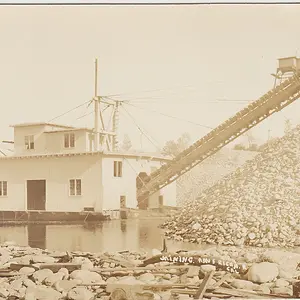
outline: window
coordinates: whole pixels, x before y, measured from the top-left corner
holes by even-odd
[[[64,135],[64,147],[67,148],[74,148],[75,146],[75,134],[73,133],[68,133]]]
[[[34,148],[34,136],[32,135],[28,136],[25,136],[25,148],[29,150],[35,149]]]
[[[114,161],[114,177],[122,177],[122,161]]]
[[[82,191],[81,190],[81,179],[71,179],[69,182],[69,192],[70,196],[81,196]]]
[[[0,181],[0,197],[3,196],[7,196],[7,181]]]

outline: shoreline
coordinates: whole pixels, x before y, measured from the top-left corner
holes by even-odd
[[[156,299],[167,300],[175,298],[184,299],[202,289],[204,299],[222,299],[231,297],[240,298],[252,298],[290,298],[296,293],[295,289],[300,273],[298,266],[300,262],[300,254],[281,250],[257,248],[253,249],[228,246],[213,246],[208,249],[193,251],[182,251],[162,253],[158,250],[153,249],[151,255],[145,252],[121,251],[112,253],[104,252],[91,253],[78,251],[70,252],[65,252],[19,246],[12,242],[5,242],[0,247],[1,281],[0,292],[0,299],[49,300],[69,299],[76,300],[117,299],[117,294],[123,292],[119,288],[128,292],[142,294],[141,298],[148,300]],[[161,257],[198,257],[198,265],[193,263],[191,259],[167,261]],[[236,272],[227,266],[241,265],[245,266],[244,272]],[[213,256],[217,259],[208,259]]]

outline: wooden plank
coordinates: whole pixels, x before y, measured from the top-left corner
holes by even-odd
[[[183,265],[181,266],[164,266],[146,267],[133,267],[115,268],[94,268],[90,269],[90,271],[99,272],[106,272],[123,271],[137,271],[148,270],[152,270],[156,271],[159,270],[178,269],[187,269],[190,267],[188,266]]]
[[[241,290],[239,289],[233,289],[221,288],[217,288],[219,289],[215,289],[214,292],[220,294],[224,294],[229,295],[235,297],[247,298],[260,299],[273,299],[274,297],[273,295],[267,294],[259,294],[255,292]]]
[[[230,274],[225,274],[221,279],[212,286],[212,290],[213,289],[219,288],[224,282],[225,284],[225,282],[228,278],[229,280]]]
[[[194,299],[202,299],[205,292],[208,286],[209,282],[212,278],[215,272],[216,271],[211,271],[211,272],[206,274],[199,288],[194,296]]]
[[[171,292],[171,294],[182,294],[194,296],[196,292],[196,290],[192,289],[172,289]],[[213,293],[209,292],[211,293],[204,293],[204,297],[207,298],[217,297],[220,298],[228,298],[232,296],[228,295],[220,294]]]
[[[35,266],[28,264],[23,264],[11,263],[9,269],[14,271],[18,271],[22,268],[25,267],[34,268],[36,270],[40,269]]]
[[[0,277],[11,277],[21,275],[17,272],[0,272]]]

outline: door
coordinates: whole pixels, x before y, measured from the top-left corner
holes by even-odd
[[[46,180],[27,180],[27,210],[45,210],[46,208]]]

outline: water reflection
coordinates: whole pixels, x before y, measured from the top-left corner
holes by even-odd
[[[46,245],[46,225],[44,224],[28,224],[27,228],[28,236],[28,245],[31,247],[36,248],[40,248],[44,249],[47,248]]]
[[[120,228],[123,233],[125,233],[127,229],[127,221],[125,220],[121,220],[120,223]]]
[[[109,222],[104,222],[97,224],[73,225],[55,225],[35,224],[14,226],[10,225],[0,226],[0,243],[5,241],[12,240],[21,245],[28,245],[32,247],[62,251],[85,251],[90,252],[111,251],[132,250],[137,251],[141,249],[148,251],[154,248],[162,250],[163,231],[157,227],[163,221],[159,220],[114,220]],[[200,247],[197,245],[185,244],[176,242],[167,241],[167,246],[170,251],[181,249],[195,249]]]

